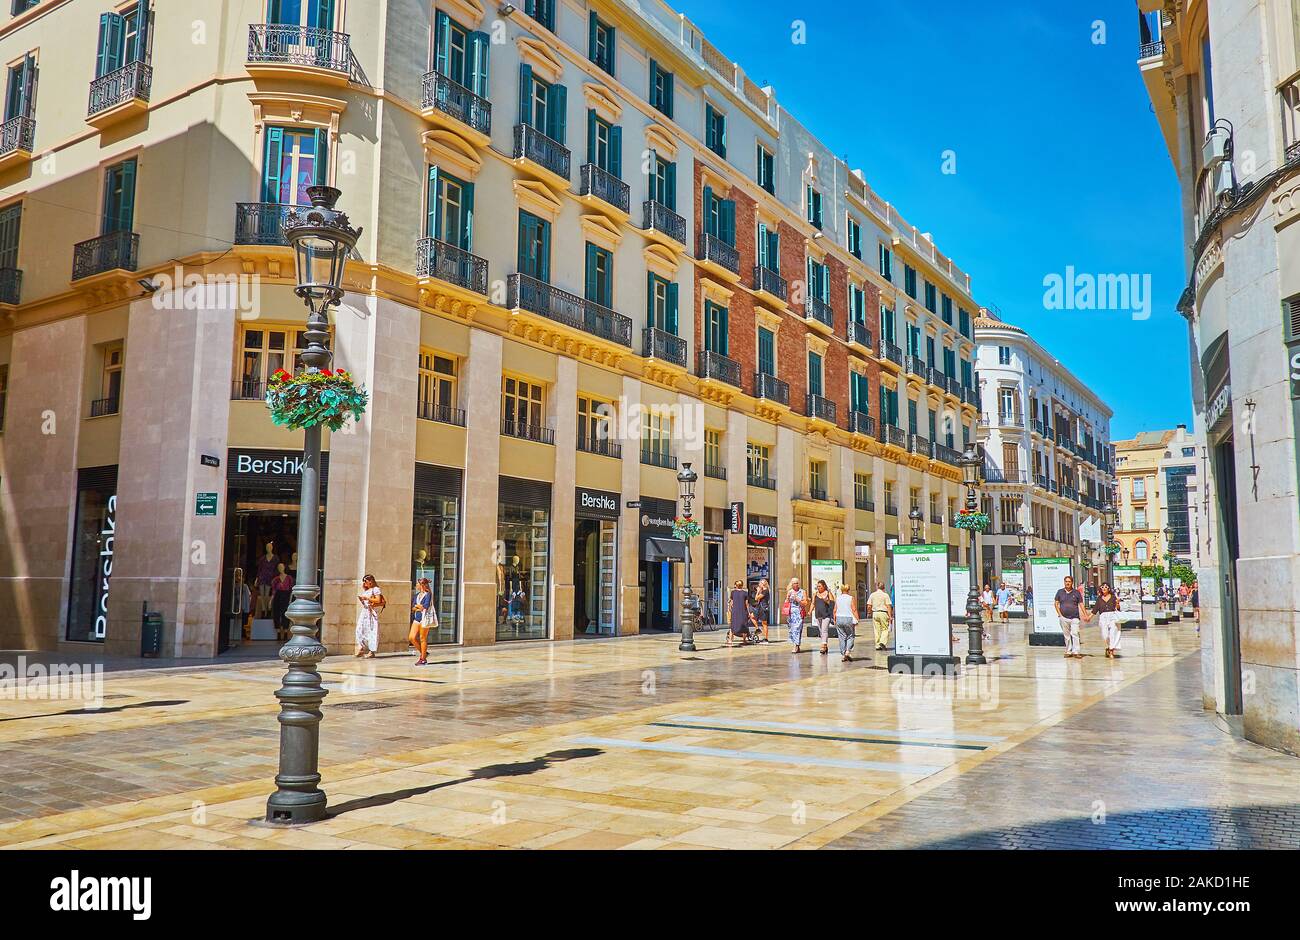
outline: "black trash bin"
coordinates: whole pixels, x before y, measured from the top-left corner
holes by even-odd
[[[146,609],[142,616],[141,645],[141,656],[147,658],[156,658],[160,655],[163,639],[163,618],[161,612],[151,612]]]

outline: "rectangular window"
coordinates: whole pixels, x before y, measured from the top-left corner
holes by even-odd
[[[814,352],[808,352],[808,393],[820,396],[823,395],[823,368],[822,357]]]
[[[325,129],[305,130],[279,127],[268,127],[264,151],[262,189],[262,202],[283,205],[311,205],[306,191],[309,186],[327,184],[327,133]]]
[[[673,117],[674,78],[673,74],[662,69],[655,60],[651,60],[650,67],[650,103],[658,110],[669,118]]]
[[[937,311],[937,291],[936,286],[927,280],[924,284],[924,304],[927,310],[933,313]]]
[[[870,413],[869,402],[870,404],[869,380],[867,375],[856,372],[850,372],[850,388],[851,410],[859,413],[866,414]]]
[[[544,388],[541,384],[525,379],[504,375],[503,380],[502,409],[503,420],[515,428],[541,427],[545,410]]]
[[[114,343],[103,348],[102,355],[100,399],[92,407],[92,416],[112,414],[116,414],[120,411],[124,358],[124,346],[120,343]]]
[[[34,99],[35,91],[36,61],[35,55],[28,53],[21,62],[9,68],[4,114],[5,121],[18,117],[33,117],[35,103]]]
[[[653,163],[653,171],[650,181],[650,198],[669,209],[675,211],[677,186],[676,177],[676,166],[675,162],[664,160],[655,153]]]
[[[946,377],[955,377],[957,373],[955,352],[952,348],[945,346],[942,351],[943,361],[943,371]]]
[[[1009,347],[1003,346],[999,346],[998,349],[999,365],[1011,365],[1011,351]]]
[[[17,269],[22,209],[22,202],[17,202],[0,209],[0,270],[7,269]]]
[[[895,495],[895,485],[894,481],[886,480],[883,486],[886,509],[887,513],[893,514],[897,514],[897,507]]]
[[[850,283],[848,289],[849,313],[851,322],[865,325],[865,293],[861,287],[854,283]]]
[[[1132,496],[1135,498],[1145,498],[1146,494],[1145,479],[1140,477],[1135,477],[1132,481]]]
[[[823,461],[812,460],[809,464],[809,478],[811,495],[815,498],[825,499],[827,494],[827,464]]]
[[[775,358],[775,335],[771,330],[760,326],[757,330],[757,363],[759,372],[768,375],[776,375]]]
[[[678,285],[674,282],[670,282],[651,272],[648,276],[648,298],[647,317],[649,326],[676,335],[678,330]]]
[[[807,290],[810,297],[829,303],[829,281],[828,266],[809,257],[807,264],[808,273]]]
[[[134,62],[144,62],[148,60],[150,23],[149,0],[140,0],[124,13],[103,13],[100,17],[95,76],[99,78],[112,73]]]
[[[904,285],[906,294],[913,299],[917,299],[917,271],[909,265],[904,264],[904,269],[905,281]]]
[[[615,64],[616,32],[614,27],[601,21],[593,10],[589,16],[589,57],[591,61],[611,76],[615,75]]]
[[[973,377],[972,365],[970,361],[963,359],[960,364],[961,370],[961,381],[963,388],[968,390],[972,389]]]
[[[442,171],[437,166],[429,166],[426,196],[426,235],[467,251],[472,249],[472,223],[474,186]]]
[[[847,221],[847,249],[851,255],[860,260],[862,259],[862,242],[861,225],[855,220],[850,217]]]
[[[523,9],[528,16],[549,30],[554,30],[554,16],[555,0],[524,0]]]
[[[936,347],[935,338],[931,336],[926,336],[926,363],[931,368],[935,367],[936,361]]]
[[[917,402],[912,399],[908,399],[908,430],[910,434],[918,434],[918,415]]]
[[[533,128],[562,145],[566,143],[567,129],[567,90],[564,85],[548,83],[535,77],[531,65],[525,63],[520,65],[520,122]]]
[[[672,418],[670,414],[651,410],[642,415],[642,461],[658,466],[670,466],[671,446],[673,431]]]
[[[959,331],[963,337],[971,338],[971,317],[969,312],[964,309],[959,309]]]
[[[490,37],[484,32],[470,30],[450,18],[445,12],[437,11],[435,18],[434,70],[474,94],[485,98],[488,94],[488,64]]]
[[[702,200],[705,230],[707,234],[712,235],[728,245],[735,246],[735,201],[718,198],[710,186],[704,186]]]
[[[722,446],[722,432],[719,430],[705,429],[705,446],[704,451],[706,467],[714,468],[723,467]]]
[[[757,249],[757,258],[759,266],[778,274],[780,257],[779,244],[779,232],[768,227],[766,223],[760,222],[758,226]]]
[[[604,443],[610,439],[610,425],[615,412],[613,403],[608,401],[589,396],[581,395],[577,399],[578,411],[578,426],[577,431],[578,449],[587,452],[600,451],[604,449]]]
[[[550,223],[522,210],[519,217],[519,239],[518,268],[519,272],[540,281],[549,282]]]
[[[133,229],[136,168],[136,158],[131,159],[107,168],[105,174],[103,212],[101,223],[101,234],[108,234],[122,231],[129,232]]]
[[[266,382],[280,368],[292,373],[300,368],[299,355],[306,346],[305,331],[268,328],[244,329],[241,345],[237,397],[244,400],[264,397]]]
[[[806,187],[806,217],[809,223],[820,230],[823,226],[822,209],[822,194],[809,183]]]
[[[705,126],[705,143],[708,148],[719,156],[725,159],[727,154],[726,115],[714,109],[712,105],[706,103]]]
[[[612,308],[612,287],[613,283],[612,254],[604,248],[588,243],[586,247],[586,264],[585,293],[586,299],[608,308]]]
[[[726,356],[728,352],[728,309],[709,301],[705,301],[704,308],[704,332],[705,350]]]
[[[1141,530],[1146,528],[1146,512],[1145,508],[1138,508],[1134,510],[1134,528]]]
[[[770,472],[770,448],[766,445],[747,442],[747,474],[750,481],[767,481],[771,479]]]
[[[864,473],[854,473],[854,488],[855,504],[857,508],[865,508],[872,505],[873,495],[871,476]]]
[[[421,347],[419,355],[418,387],[420,415],[433,420],[447,420],[450,416],[450,411],[459,405],[456,390],[456,360],[452,357]]]
[[[953,325],[953,303],[952,298],[945,294],[941,294],[941,314],[943,322],[948,325]]]
[[[770,194],[774,194],[775,187],[774,155],[760,144],[757,147],[757,157],[756,180],[759,186]]]
[[[880,310],[880,338],[882,342],[888,342],[892,344],[895,339],[895,314],[894,310],[886,305],[882,304]]]
[[[595,110],[591,108],[588,112],[588,139],[587,162],[597,166],[614,176],[621,178],[621,128],[599,118]]]
[[[879,266],[879,272],[884,279],[892,282],[892,252],[883,241],[878,244]]]

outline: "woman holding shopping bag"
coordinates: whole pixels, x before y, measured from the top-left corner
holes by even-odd
[[[362,581],[362,592],[357,596],[361,608],[358,614],[356,629],[356,642],[357,648],[355,656],[359,658],[375,658],[378,646],[379,622],[379,614],[386,606],[386,601],[373,575],[366,574]]]
[[[1102,638],[1105,645],[1105,654],[1107,658],[1117,658],[1121,640],[1121,626],[1122,616],[1120,612],[1118,600],[1108,583],[1103,583],[1094,609],[1099,616]]]

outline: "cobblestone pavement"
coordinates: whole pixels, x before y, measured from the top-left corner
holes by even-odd
[[[992,665],[954,679],[906,680],[886,673],[884,657],[864,649],[852,664],[809,650],[791,657],[785,644],[725,650],[717,633],[702,635],[698,654],[683,655],[669,636],[437,652],[423,670],[401,655],[366,661],[334,656],[321,665],[329,689],[321,738],[321,767],[332,810],[327,821],[291,831],[259,827],[277,761],[279,664],[225,662],[204,666],[106,674],[101,709],[61,700],[0,700],[0,847],[157,848],[401,847],[744,848],[997,844],[1019,846],[1135,844],[1294,845],[1300,762],[1230,738],[1200,711],[1196,690],[1195,629],[1190,624],[1126,635],[1124,659],[1064,660],[1059,650],[1027,647],[1021,624],[1011,624],[989,643]],[[1107,825],[1091,825],[1094,801],[1104,802]]]

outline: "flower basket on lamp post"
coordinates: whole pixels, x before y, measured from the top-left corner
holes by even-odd
[[[305,371],[293,374],[281,369],[271,376],[266,395],[266,402],[274,424],[294,430],[300,430],[320,425],[333,431],[341,430],[349,416],[358,421],[364,413],[368,404],[368,394],[363,386],[356,385],[346,370]]]

